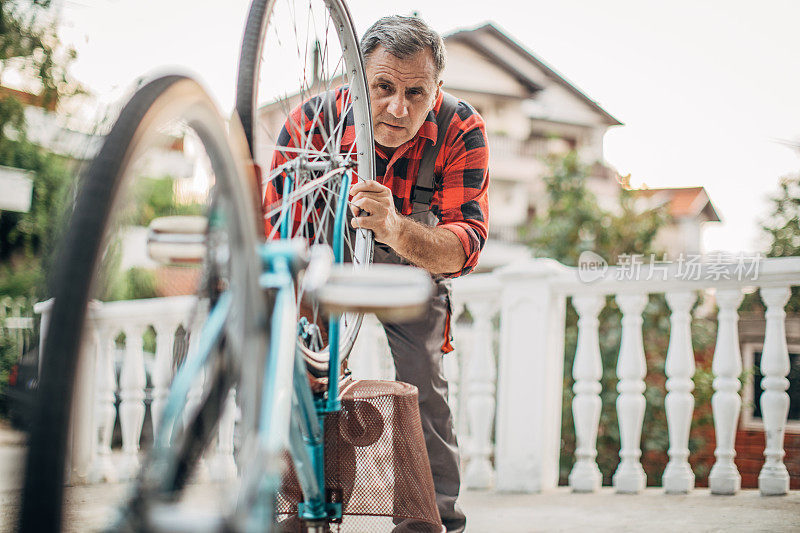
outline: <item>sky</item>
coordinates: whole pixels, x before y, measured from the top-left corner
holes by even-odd
[[[381,15],[417,13],[442,34],[491,21],[588,95],[625,125],[610,129],[605,138],[605,161],[624,175],[630,173],[633,186],[659,187],[704,186],[724,223],[707,225],[704,235],[705,250],[762,251],[767,243],[757,227],[769,210],[768,197],[776,192],[780,176],[800,172],[800,154],[779,141],[800,141],[800,44],[797,27],[800,16],[800,0],[670,0],[558,0],[462,0],[458,2],[351,0],[348,4],[359,35]],[[138,76],[170,71],[192,73],[201,80],[227,115],[232,111],[240,41],[249,2],[245,0],[61,0],[61,40],[74,46],[79,54],[71,72],[104,103],[122,97]]]

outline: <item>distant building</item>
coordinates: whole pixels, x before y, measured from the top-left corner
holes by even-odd
[[[445,36],[448,59],[443,75],[445,90],[472,103],[485,119],[489,136],[491,185],[490,190],[490,237],[479,267],[488,270],[528,253],[518,242],[519,228],[548,207],[542,179],[546,170],[542,156],[576,150],[581,161],[593,168],[588,184],[602,208],[613,209],[621,189],[618,174],[606,165],[603,158],[603,138],[608,129],[623,124],[587,95],[493,24],[487,23],[474,29],[458,31]],[[706,223],[720,220],[705,190],[701,187],[642,190],[643,207],[666,206],[673,220],[656,236],[656,244],[670,255],[701,252],[702,227]]]
[[[687,187],[685,188],[663,188],[641,189],[636,191],[647,207],[665,206],[671,218],[671,223],[659,231],[655,239],[655,247],[666,252],[670,258],[675,259],[682,253],[690,255],[702,253],[702,233],[703,225],[707,222],[719,222],[720,219],[704,187]]]
[[[68,126],[68,117],[57,112],[59,103],[56,98],[46,102],[41,96],[17,89],[0,86],[0,99],[11,98],[16,98],[24,107],[27,134],[27,138],[33,143],[49,151],[77,162],[89,160],[96,154],[102,141],[102,136],[92,132],[80,131]]]

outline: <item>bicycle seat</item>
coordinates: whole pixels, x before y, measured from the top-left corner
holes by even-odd
[[[207,218],[200,216],[178,215],[155,218],[148,227],[147,252],[150,258],[161,263],[198,263],[202,261],[205,255],[206,247]]]

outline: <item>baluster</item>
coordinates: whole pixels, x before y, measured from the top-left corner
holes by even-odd
[[[709,487],[712,494],[727,495],[735,494],[741,487],[741,477],[734,462],[735,452],[734,444],[741,405],[741,400],[738,392],[741,386],[739,379],[742,372],[742,367],[737,325],[738,321],[737,309],[741,303],[743,296],[740,289],[726,289],[716,291],[716,298],[719,309],[718,316],[718,330],[712,366],[714,376],[713,385],[712,408],[715,430],[716,448],[714,453],[716,459],[709,475]]]
[[[143,351],[143,334],[146,326],[136,324],[124,326],[125,339],[125,354],[120,379],[120,419],[122,434],[124,458],[121,468],[120,478],[124,480],[129,479],[136,474],[139,464],[138,454],[141,434],[145,413],[145,394],[146,378]]]
[[[154,325],[156,333],[156,350],[152,373],[152,392],[151,415],[154,439],[160,428],[161,417],[165,405],[169,387],[172,379],[173,349],[177,324],[162,323]]]
[[[118,477],[111,459],[111,444],[117,413],[115,406],[115,392],[117,388],[117,383],[114,362],[114,356],[116,348],[115,337],[117,332],[111,325],[100,328],[99,335],[99,344],[96,371],[97,378],[95,391],[96,405],[96,416],[95,423],[97,443],[97,450],[92,467],[91,481],[95,483],[100,482],[116,483]]]
[[[691,336],[691,319],[690,310],[697,297],[694,291],[677,291],[666,293],[666,299],[671,311],[671,326],[669,346],[666,359],[667,393],[665,403],[670,445],[668,452],[670,458],[663,475],[663,486],[666,493],[671,494],[687,493],[694,488],[695,476],[688,462],[689,453],[688,442],[694,404],[692,392],[694,388],[692,378],[695,372],[695,364]]]
[[[459,415],[459,407],[458,398],[460,397],[461,385],[459,362],[459,352],[453,351],[452,353],[444,354],[442,362],[444,375],[448,385],[448,403],[450,407],[453,420],[457,427],[457,423]]]
[[[81,352],[76,369],[71,410],[72,411],[69,444],[69,453],[67,465],[69,481],[71,485],[90,483],[96,450],[95,417],[94,413],[96,401],[96,364],[99,348],[99,335],[96,316],[98,306],[97,302],[91,301],[87,310],[87,321],[84,327]]]
[[[495,389],[496,367],[492,349],[493,339],[492,316],[496,310],[493,302],[484,300],[470,302],[469,308],[473,318],[473,339],[472,350],[466,370],[466,391],[468,395],[467,404],[470,432],[470,460],[465,471],[465,480],[467,488],[482,489],[489,488],[493,481],[493,471],[490,459],[492,451],[492,432],[495,410]]]
[[[789,287],[778,287],[774,288],[761,288],[760,294],[767,307],[766,314],[766,329],[760,367],[762,376],[761,386],[763,390],[760,400],[761,409],[766,438],[765,461],[758,478],[761,495],[785,495],[789,489],[789,475],[783,460],[785,454],[783,445],[790,401],[787,392],[790,383],[786,377],[790,370],[790,362],[786,340],[785,327],[785,313],[784,308],[791,294]]]
[[[236,419],[236,401],[235,390],[232,389],[227,396],[219,426],[217,448],[211,471],[212,478],[217,481],[224,481],[236,478],[237,474],[237,467],[234,457],[234,431]]]
[[[355,379],[379,379],[383,378],[381,369],[383,364],[381,357],[381,347],[379,341],[379,337],[382,333],[374,315],[365,315],[353,350],[348,362],[348,364],[352,371]]]
[[[472,333],[473,324],[457,320],[464,313],[465,305],[454,297],[452,301],[453,311],[453,322],[452,322],[455,351],[446,357],[454,360],[454,366],[458,376],[465,376],[464,380],[469,379],[466,375],[468,366],[472,355],[473,338]],[[468,396],[467,386],[459,383],[455,392],[450,388],[448,401],[453,415],[454,424],[461,449],[470,450],[470,441],[471,437],[468,418],[469,410],[467,406]],[[465,454],[464,459],[469,460],[469,456]]]
[[[577,346],[572,372],[575,382],[573,389],[575,395],[572,406],[576,437],[576,461],[569,476],[569,484],[574,492],[595,492],[601,487],[602,477],[596,461],[597,452],[596,448],[597,434],[602,404],[600,399],[602,370],[602,363],[599,344],[598,329],[599,325],[598,316],[605,303],[605,298],[600,295],[583,295],[573,297],[572,302],[579,316]]]
[[[644,399],[646,367],[642,336],[642,313],[648,301],[647,294],[618,294],[616,300],[623,314],[622,321],[622,336],[619,356],[617,365],[618,389],[619,395],[616,403],[620,429],[621,448],[620,453],[621,461],[612,478],[613,485],[618,493],[637,493],[645,489],[646,477],[640,462],[641,452],[641,433],[646,403]]]
[[[385,331],[381,325],[377,322],[375,323],[376,333],[376,340],[378,348],[376,352],[379,356],[378,363],[379,365],[380,379],[389,380],[396,380],[396,373],[394,365],[394,361]]]
[[[206,380],[206,369],[202,368],[188,392],[183,413],[183,421],[184,429],[190,424],[194,416],[198,410],[203,397],[203,392]],[[199,317],[190,333],[187,359],[197,356],[199,342],[201,335],[201,326],[205,317]],[[208,470],[205,459],[202,456],[198,461],[194,476],[195,481],[205,481],[208,477]]]

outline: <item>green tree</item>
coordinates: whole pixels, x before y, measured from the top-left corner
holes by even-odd
[[[175,180],[169,176],[159,178],[141,178],[135,181],[133,194],[135,199],[135,211],[130,216],[130,223],[136,225],[147,226],[154,218],[175,215],[201,215],[204,211],[204,206],[197,203],[181,203],[177,201],[174,189]]]
[[[572,151],[563,157],[548,159],[549,173],[544,179],[548,208],[546,213],[533,219],[523,231],[523,241],[529,245],[537,256],[553,258],[567,265],[577,266],[579,254],[587,250],[595,251],[613,265],[620,255],[636,253],[645,255],[658,252],[653,246],[653,240],[658,230],[668,220],[664,209],[643,209],[637,206],[635,192],[621,188],[618,207],[614,212],[602,209],[593,193],[586,186],[592,169],[581,163],[576,152]]]
[[[638,205],[635,191],[621,189],[618,203],[613,210],[603,209],[587,186],[591,168],[581,164],[575,152],[549,161],[549,173],[544,180],[549,209],[530,222],[523,232],[523,238],[537,256],[553,258],[567,265],[577,265],[580,253],[587,250],[595,252],[613,264],[624,254],[662,255],[653,242],[656,234],[669,219],[664,209],[648,209]],[[665,389],[665,359],[669,338],[669,311],[663,295],[652,295],[643,315],[644,344],[648,368],[645,417],[642,434],[643,463],[651,485],[658,485],[667,460],[668,436],[664,407]],[[603,404],[597,443],[598,453],[597,461],[604,478],[604,484],[609,484],[619,459],[620,439],[615,407],[617,382],[615,370],[621,338],[621,313],[610,296],[600,316],[599,335],[603,367],[601,400]],[[568,305],[566,332],[562,424],[561,482],[565,484],[574,461],[575,439],[571,406],[573,397],[571,372],[577,341],[577,313]],[[697,320],[693,324],[693,341],[696,352],[707,353],[713,346],[716,325],[709,321]],[[710,372],[703,364],[698,364],[698,372],[695,377],[697,406],[707,405],[711,395]],[[694,422],[695,429],[711,424],[707,409],[697,409]],[[693,451],[702,447],[706,442],[695,431],[689,445]],[[708,465],[694,464],[695,472],[699,478],[707,473]]]
[[[771,210],[767,218],[762,222],[761,227],[771,241],[766,253],[767,257],[787,257],[800,256],[800,173],[783,176],[779,183],[777,194],[770,197]],[[761,313],[765,309],[757,292],[747,296],[742,307],[745,311]],[[791,287],[792,295],[786,307],[788,313],[800,313],[800,287]]]
[[[43,265],[52,250],[64,218],[69,191],[74,175],[65,159],[46,151],[28,141],[25,120],[24,106],[14,92],[3,90],[0,94],[0,165],[32,171],[34,176],[33,198],[28,213],[0,212],[0,293],[11,295],[30,295],[43,296]],[[59,42],[54,25],[47,21],[50,2],[45,0],[0,0],[0,73],[11,68],[38,88],[36,103],[46,109],[54,109],[59,100],[82,91],[81,87],[68,76],[69,65],[76,57],[74,50],[64,48]]]
[[[28,140],[25,119],[25,108],[16,91],[3,89],[0,78],[0,165],[33,171],[33,195],[30,210],[26,213],[0,211],[0,296],[41,298],[45,296],[44,272],[63,220],[73,176],[67,161],[36,146]],[[76,58],[75,51],[61,46],[52,22],[48,22],[49,0],[0,0],[0,76],[7,71],[13,71],[35,88],[36,94],[28,96],[26,103],[38,105],[45,109],[55,110],[60,99],[76,94],[83,89],[68,76],[69,63]],[[22,347],[16,346],[13,338],[0,338],[0,390],[5,386],[10,368]]]

